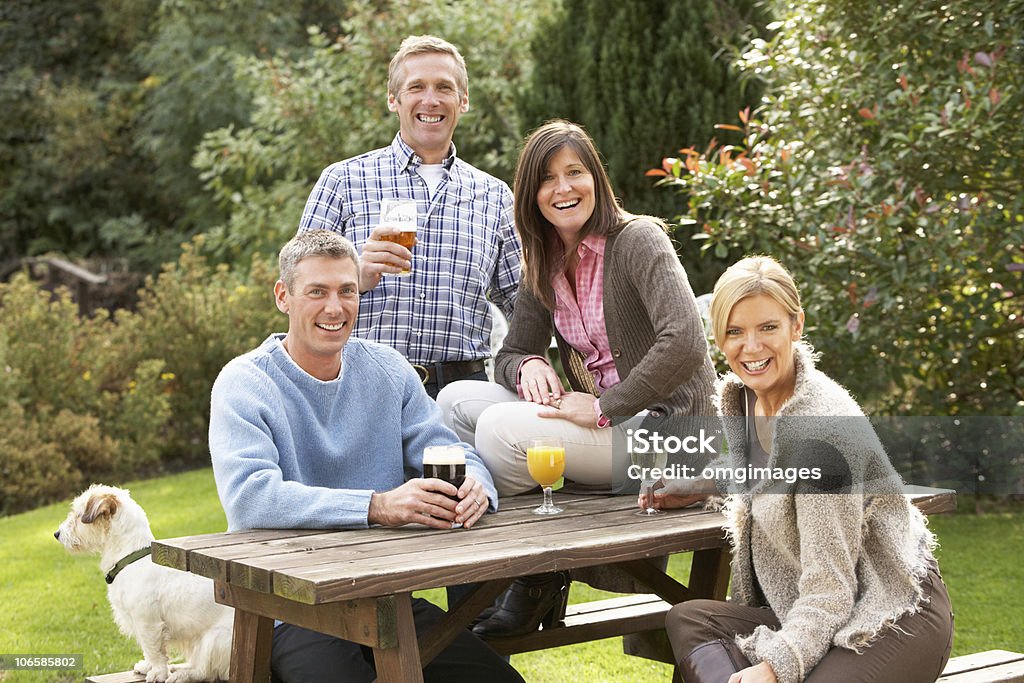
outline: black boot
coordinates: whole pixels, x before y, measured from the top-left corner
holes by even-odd
[[[487,638],[520,636],[536,631],[541,624],[547,629],[564,619],[567,604],[570,580],[566,571],[517,578],[502,596],[494,613],[473,627],[473,633],[478,636]]]
[[[471,628],[476,626],[476,625],[489,619],[499,608],[499,604],[504,594],[503,594],[497,598],[493,604],[483,609],[477,617],[476,616],[471,624]]]

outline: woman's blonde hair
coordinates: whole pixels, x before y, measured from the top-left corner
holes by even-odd
[[[753,256],[742,259],[728,268],[717,281],[714,288],[709,312],[714,338],[720,349],[724,341],[729,315],[736,304],[747,297],[765,294],[780,304],[790,315],[794,324],[802,310],[799,292],[792,276],[779,262],[768,256]]]

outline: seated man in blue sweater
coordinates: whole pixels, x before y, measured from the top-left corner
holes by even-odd
[[[273,289],[278,308],[288,316],[288,334],[273,334],[256,349],[227,363],[213,386],[209,442],[218,492],[231,530],[258,528],[330,528],[404,525],[413,522],[440,529],[472,525],[488,510],[497,509],[497,496],[491,477],[475,452],[466,444],[467,477],[461,488],[437,479],[421,479],[424,447],[457,443],[458,437],[443,424],[438,406],[428,397],[416,372],[396,351],[380,344],[349,338],[359,310],[358,254],[350,241],[332,231],[301,232],[280,250],[280,278]],[[353,643],[282,623],[275,628],[271,663],[276,680],[295,682],[375,680],[372,651]],[[510,664],[466,630],[424,669],[425,681],[523,681]],[[440,619],[442,610],[418,598],[412,607],[418,632]],[[458,495],[457,504],[446,496]]]

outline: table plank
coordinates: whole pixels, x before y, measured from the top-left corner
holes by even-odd
[[[321,530],[258,529],[254,530],[199,535],[156,540],[152,545],[152,559],[159,564],[189,572],[188,557],[193,550],[214,547],[219,548],[235,545],[244,547],[256,543],[278,538],[293,539],[300,536],[321,533]]]
[[[503,513],[485,516],[474,529],[440,531],[414,527],[330,531],[316,530],[259,530],[168,539],[154,543],[154,558],[160,563],[192,571],[245,588],[289,597],[307,604],[478,581],[567,568],[581,567],[723,546],[721,514],[693,509],[673,511],[650,520],[631,515],[636,500],[629,496],[559,496],[559,502],[568,512],[547,518],[531,514],[535,495],[503,506]],[[927,515],[955,509],[955,492],[920,488],[911,498]],[[719,556],[703,575],[715,576],[724,560]],[[556,557],[564,546],[572,546],[572,552]]]
[[[215,601],[255,615],[279,620],[311,630],[372,647],[393,647],[397,643],[393,640],[395,629],[394,619],[395,609],[392,596],[335,602],[329,605],[305,605],[273,595],[252,591],[222,582],[215,581]]]
[[[631,503],[624,508],[578,517],[525,522],[518,527],[487,532],[487,542],[473,542],[472,530],[461,536],[450,535],[410,554],[402,545],[381,549],[381,557],[362,555],[356,557],[319,552],[313,564],[292,565],[272,570],[270,589],[279,595],[310,604],[377,593],[410,590],[618,562],[627,560],[724,546],[721,513],[691,509],[674,511],[652,518],[633,516]],[[954,494],[929,492],[911,498],[933,509],[948,509]],[[715,566],[702,573],[712,582],[727,560],[721,557],[710,560]]]
[[[368,556],[276,570],[272,573],[274,594],[311,604],[355,597],[518,576],[579,567],[610,564],[635,559],[721,546],[724,542],[720,512],[677,511],[636,523],[616,524],[613,516],[583,520],[583,528],[561,529],[559,533],[543,534],[540,528],[528,535],[492,542],[490,533],[479,537],[488,539],[456,550],[450,547],[413,549],[380,557]]]
[[[251,559],[264,556],[314,552],[334,547],[351,547],[402,538],[414,537],[420,540],[461,530],[435,530],[418,524],[398,528],[379,527],[335,530],[264,530],[210,534],[157,541],[154,545],[154,557],[158,563],[190,571],[214,580],[233,581],[230,575],[230,561],[238,558]],[[566,511],[561,517],[572,518],[610,509],[628,509],[635,503],[627,497],[617,496],[609,501],[609,497],[577,496],[565,502]],[[518,496],[511,499],[530,498],[515,505],[502,505],[501,514],[484,516],[484,522],[492,528],[515,525],[540,520],[531,510],[539,503],[530,496]],[[251,587],[259,586],[243,579],[242,584]]]
[[[359,531],[337,532],[328,543],[308,548],[303,547],[304,537],[296,544],[285,545],[278,553],[277,546],[265,544],[246,553],[244,548],[233,546],[223,551],[216,549],[204,549],[191,552],[189,562],[195,572],[219,580],[227,580],[234,584],[265,592],[273,592],[273,575],[293,569],[362,559],[372,556],[379,557],[410,552],[409,538],[416,538],[415,546],[455,555],[475,552],[485,535],[487,542],[501,542],[539,534],[550,535],[590,528],[600,528],[610,523],[604,516],[610,514],[629,514],[633,506],[621,503],[610,511],[606,502],[603,508],[593,505],[547,520],[531,514],[518,520],[514,516],[503,520],[501,515],[483,519],[475,528],[438,531],[405,528],[373,530],[373,542],[362,542]],[[544,521],[543,532],[533,530],[532,524]],[[720,522],[709,522],[709,527],[718,528]],[[696,510],[679,512],[700,513]]]

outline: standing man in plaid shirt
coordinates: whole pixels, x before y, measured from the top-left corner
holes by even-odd
[[[510,317],[519,280],[521,247],[514,228],[512,194],[507,184],[458,159],[452,138],[460,116],[469,109],[468,78],[464,58],[452,44],[432,36],[411,36],[405,39],[389,65],[388,109],[398,115],[400,128],[391,145],[328,166],[311,192],[298,231],[325,229],[343,233],[361,249],[360,290],[363,294],[354,335],[387,344],[400,352],[415,367],[432,398],[445,384],[462,379],[486,379],[483,361],[491,355],[489,344],[492,317],[488,299]],[[416,200],[417,240],[414,252],[381,237],[398,229],[378,225],[382,200],[398,198]],[[392,276],[411,266],[410,277]]]

